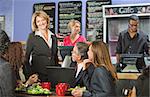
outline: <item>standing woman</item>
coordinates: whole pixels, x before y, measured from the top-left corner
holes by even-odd
[[[41,80],[42,81],[47,81],[47,73],[46,66],[49,66],[56,65],[58,60],[57,53],[58,49],[57,48],[57,39],[54,33],[53,33],[49,30],[50,26],[50,19],[48,15],[45,12],[41,11],[37,11],[33,14],[32,19],[32,33],[30,33],[27,41],[26,56],[26,63],[27,67],[31,66],[31,69],[32,73],[38,73],[39,77]],[[30,61],[31,58],[31,63]]]
[[[86,42],[86,38],[82,36],[78,33],[80,33],[80,22],[77,20],[70,20],[70,22],[68,24],[68,28],[71,32],[70,35],[65,37],[63,42],[64,46],[76,46],[74,45],[78,42]]]
[[[115,68],[112,64],[110,58],[109,52],[106,44],[103,42],[93,41],[89,48],[88,55],[88,59],[85,59],[84,62],[85,66],[84,64],[83,69],[85,74],[83,80],[85,85],[87,89],[87,91],[83,91],[83,89],[76,89],[72,91],[72,94],[76,97],[109,97],[116,97],[115,88],[115,81],[117,78],[117,76]],[[91,78],[89,75],[89,73],[88,71],[89,67],[87,67],[86,63],[92,63],[89,65],[94,65],[95,68],[93,73]]]

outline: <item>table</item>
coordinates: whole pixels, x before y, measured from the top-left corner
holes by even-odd
[[[23,93],[15,93],[15,96],[18,97],[74,97],[72,96],[58,96],[54,95],[46,96],[40,96],[30,95]]]
[[[119,79],[116,84],[117,84],[117,92],[118,96],[122,96],[121,92],[123,92],[120,90],[123,90],[121,89],[127,87],[139,77],[140,74],[141,76],[141,73],[117,73],[117,75]],[[46,96],[38,96],[30,95],[23,93],[16,93],[16,97],[74,97],[72,96],[58,96],[54,95]]]

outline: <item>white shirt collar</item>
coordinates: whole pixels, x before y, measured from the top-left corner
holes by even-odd
[[[52,46],[52,40],[51,36],[54,35],[49,29],[48,31],[48,41],[44,38],[43,34],[39,31],[35,31],[35,35],[42,37],[45,41],[49,47],[50,49]]]
[[[40,35],[38,36],[43,37],[42,33],[39,31],[35,31],[35,35]],[[54,35],[50,30],[48,30],[48,34],[49,36]]]
[[[77,79],[77,75],[78,76],[80,71],[82,70],[83,66],[83,65],[84,64],[80,63],[78,64],[77,65],[77,70],[75,78],[76,77]]]

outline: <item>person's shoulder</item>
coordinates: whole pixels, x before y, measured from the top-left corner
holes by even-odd
[[[8,63],[8,62],[1,58],[0,59],[0,68],[1,66],[5,66],[10,63]]]
[[[102,66],[100,67],[95,68],[95,72],[98,72],[103,73],[107,71],[105,67]]]
[[[148,35],[142,31],[139,31],[138,33],[140,36],[146,38],[144,37],[148,37]]]
[[[31,36],[35,35],[35,32],[30,32],[29,34],[30,36],[33,35]]]
[[[85,37],[81,35],[79,37],[83,39],[85,39]]]
[[[139,39],[141,39],[145,41],[149,41],[149,37],[146,33],[142,32],[138,32]]]
[[[35,36],[35,32],[30,32],[29,34],[29,38],[33,38]]]
[[[86,38],[84,36],[80,35],[79,38],[80,41],[85,42],[86,40]]]
[[[63,38],[66,39],[70,38],[70,35],[66,36]]]
[[[7,33],[3,30],[0,30],[0,34],[5,35]]]
[[[6,61],[1,58],[0,59],[0,63],[6,63]]]
[[[127,33],[129,31],[127,29],[122,31],[121,30],[120,34],[123,35]]]

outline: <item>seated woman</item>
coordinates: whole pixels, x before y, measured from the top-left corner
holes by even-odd
[[[76,97],[109,97],[114,97],[116,96],[115,89],[115,81],[117,78],[117,76],[115,68],[112,64],[110,58],[109,51],[105,43],[103,42],[94,41],[90,46],[88,52],[88,59],[86,59],[85,58],[83,67],[84,73],[84,75],[83,80],[85,85],[87,89],[86,91],[81,88],[77,88],[72,91],[72,95]],[[91,65],[95,67],[93,73],[89,75],[89,70],[88,70],[91,66]],[[89,68],[87,64],[87,63],[90,63]]]
[[[14,75],[15,73],[16,78],[15,80],[22,83],[25,83],[26,86],[30,85],[38,81],[38,75],[36,74],[31,75],[27,81],[26,80],[26,79],[23,73],[24,56],[23,48],[21,43],[19,42],[11,42],[8,46],[8,47],[4,52],[1,57],[6,61],[9,62],[12,68]]]
[[[80,30],[80,22],[76,20],[70,20],[70,22],[68,24],[68,28],[71,32],[70,35],[65,37],[63,41],[64,46],[73,46],[78,42],[85,42],[86,40],[87,39],[79,34]]]

